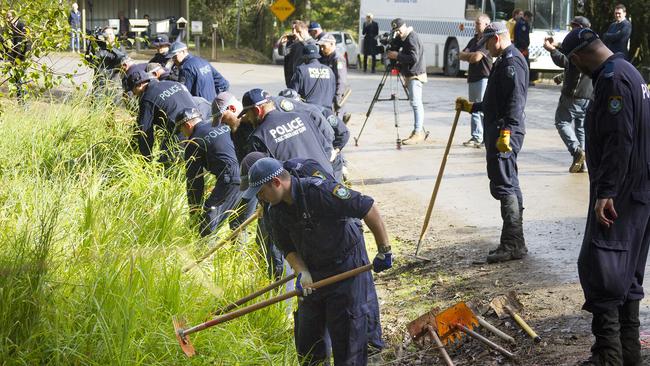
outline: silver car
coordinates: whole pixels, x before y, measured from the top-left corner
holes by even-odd
[[[342,53],[346,59],[348,66],[352,66],[356,67],[359,63],[360,56],[359,55],[359,47],[357,43],[350,33],[342,31],[334,31],[329,33],[333,34],[337,42],[337,52]],[[275,64],[283,64],[284,56],[280,55],[278,51],[279,41],[275,43],[273,48],[272,59]]]

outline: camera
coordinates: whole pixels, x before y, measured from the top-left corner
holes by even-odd
[[[382,62],[386,65],[392,67],[396,67],[396,60],[391,60],[387,58],[387,51],[398,51],[402,48],[402,43],[401,38],[397,37],[396,32],[385,32],[378,37],[379,42],[378,49],[382,56]]]

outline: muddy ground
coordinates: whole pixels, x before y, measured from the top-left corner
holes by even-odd
[[[425,125],[431,133],[427,143],[396,150],[393,104],[385,101],[376,103],[357,148],[352,137],[344,152],[349,162],[350,176],[354,187],[375,198],[386,222],[396,256],[394,268],[375,277],[380,299],[383,326],[388,349],[372,359],[374,365],[430,365],[440,363],[434,348],[418,348],[405,341],[407,323],[434,307],[445,308],[461,301],[471,300],[484,305],[495,296],[515,290],[524,306],[522,315],[544,340],[537,345],[509,319],[499,320],[491,310],[484,313],[486,319],[516,339],[517,346],[506,346],[518,356],[521,365],[572,365],[587,358],[592,340],[590,333],[590,314],[581,310],[583,296],[577,277],[576,262],[583,234],[587,210],[588,174],[569,174],[570,157],[552,124],[560,87],[545,84],[530,88],[526,112],[527,134],[519,159],[520,180],[524,197],[524,229],[530,255],[523,260],[494,265],[476,264],[484,259],[488,250],[498,244],[501,222],[498,202],[489,195],[483,150],[463,147],[461,143],[469,138],[469,115],[462,115],[460,120],[427,234],[422,244],[421,255],[433,259],[426,263],[409,257],[414,251],[454,117],[453,100],[467,94],[466,81],[460,78],[447,78],[433,75],[424,87]],[[275,94],[284,87],[282,66],[269,65],[226,64],[214,64],[231,83],[232,92],[240,96],[251,87],[262,87]],[[349,126],[353,137],[358,134],[373,96],[380,82],[381,74],[366,74],[350,69],[349,80],[353,91],[347,107],[354,114]],[[456,365],[508,364],[507,359],[466,338],[454,347],[447,347]],[[642,338],[645,363],[650,365],[650,351],[646,342],[650,339],[650,300],[642,301]],[[407,102],[399,102],[400,137],[407,137],[412,125],[412,113]],[[67,56],[55,61],[62,70],[77,64]],[[385,99],[397,85],[389,78],[382,94]],[[479,327],[479,332],[502,344],[506,344]],[[81,71],[76,81],[86,79],[88,74]]]

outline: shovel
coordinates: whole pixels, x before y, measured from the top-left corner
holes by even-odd
[[[509,316],[513,318],[518,325],[533,339],[535,343],[541,343],[541,338],[521,317],[518,312],[522,310],[523,306],[518,300],[514,291],[512,291],[505,295],[500,295],[496,297],[490,302],[490,306],[501,320]]]
[[[290,292],[265,300],[217,317],[208,321],[186,329],[186,323],[182,317],[173,317],[172,319],[176,337],[182,350],[188,357],[192,357],[196,352],[190,341],[189,335],[211,327],[234,319],[293,297],[302,295],[301,291],[297,289]],[[367,265],[321,280],[312,284],[309,288],[316,289],[330,285],[355,276],[368,271],[372,269],[372,263]]]

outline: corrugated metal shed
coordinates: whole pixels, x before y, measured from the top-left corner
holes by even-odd
[[[91,29],[96,26],[107,25],[109,19],[117,19],[119,13],[123,11],[125,18],[142,19],[145,14],[149,15],[151,21],[155,21],[165,19],[173,16],[176,18],[183,17],[188,18],[186,11],[186,0],[80,0],[79,5],[80,9],[85,9],[86,13],[87,28]]]

